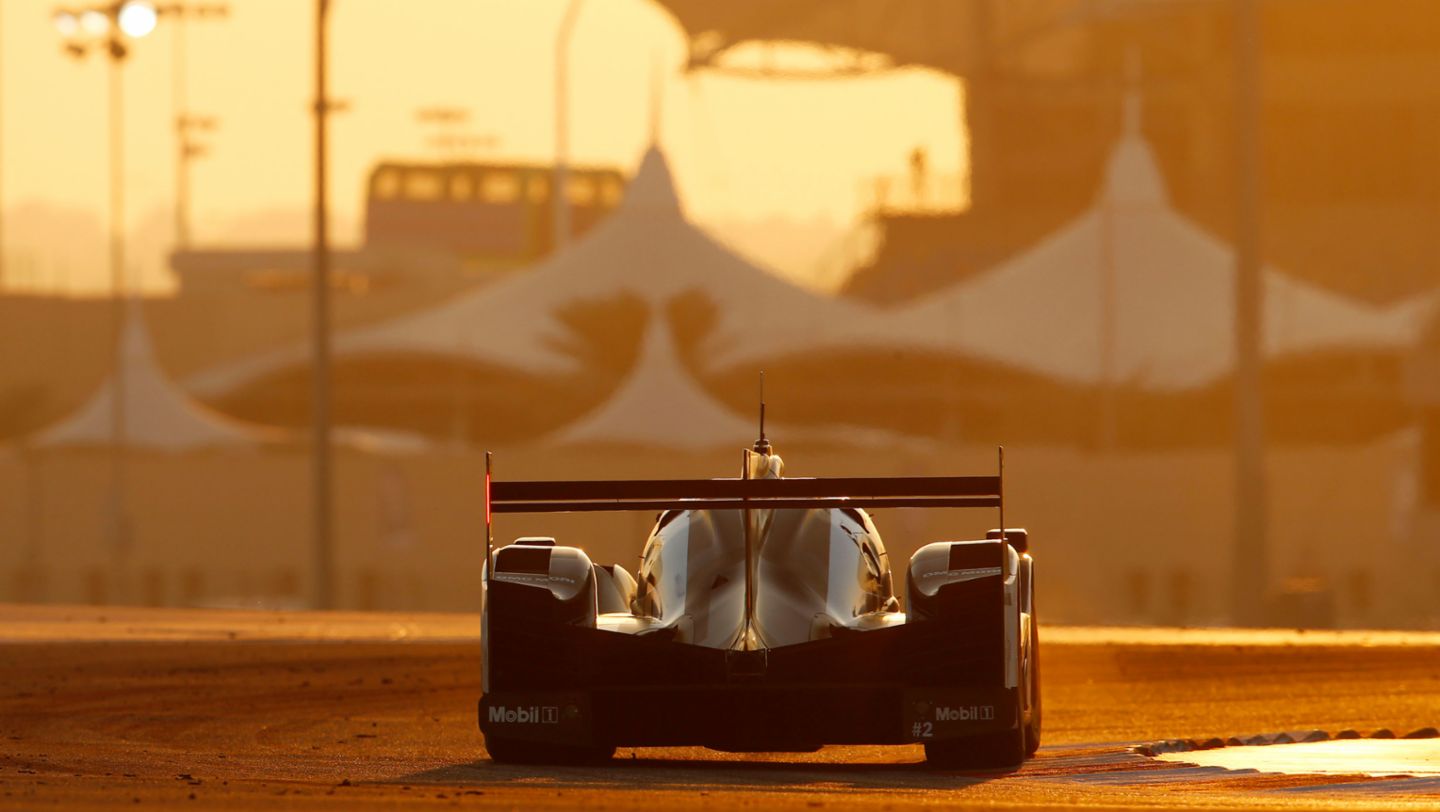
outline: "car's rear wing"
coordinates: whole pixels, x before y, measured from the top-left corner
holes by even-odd
[[[494,513],[523,513],[742,509],[887,508],[997,508],[1000,528],[1004,528],[1003,484],[1004,460],[1003,447],[998,450],[996,476],[790,478],[768,479],[509,481],[492,481],[491,454],[486,453],[485,510],[488,561],[491,545],[491,520]]]
[[[821,478],[580,481],[528,481],[492,482],[490,496],[493,513],[526,513],[708,509],[955,507],[998,507],[1001,499],[1000,477],[993,476],[968,477]]]

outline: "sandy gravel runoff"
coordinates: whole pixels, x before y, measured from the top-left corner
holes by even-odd
[[[839,747],[801,755],[734,755],[693,748],[626,750],[608,767],[526,768],[497,766],[487,759],[473,710],[479,690],[478,619],[471,615],[330,614],[0,606],[0,809],[90,808],[361,809],[427,805],[520,808],[906,808],[918,806],[1313,808],[1440,808],[1440,782],[1339,775],[1293,776],[1175,765],[1128,752],[1133,743],[1313,729],[1404,732],[1440,723],[1440,660],[1433,635],[1242,633],[1057,629],[1043,639],[1046,745],[1038,757],[1014,773],[943,773],[924,769],[918,748]]]

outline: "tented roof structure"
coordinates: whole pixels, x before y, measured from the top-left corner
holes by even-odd
[[[127,447],[179,452],[209,448],[304,442],[309,438],[306,432],[248,425],[216,413],[193,401],[171,381],[160,367],[138,301],[127,302],[121,337],[120,363],[125,366],[125,443]],[[28,445],[36,448],[107,445],[112,441],[112,407],[116,381],[112,372],[89,402],[71,416],[33,437]],[[398,455],[419,453],[431,447],[429,441],[420,435],[390,430],[336,425],[332,438],[336,446],[372,454]]]
[[[473,292],[436,309],[352,334],[339,342],[344,351],[399,350],[451,354],[461,345],[470,353],[497,353],[510,365],[538,372],[563,372],[571,370],[574,360],[549,349],[568,332],[556,314],[568,304],[629,293],[646,302],[651,319],[663,314],[667,305],[684,294],[699,293],[713,302],[719,321],[706,349],[719,349],[802,314],[812,314],[819,310],[858,311],[858,306],[815,295],[750,264],[708,236],[686,218],[664,154],[654,146],[646,152],[619,209],[584,238],[527,273]]]
[[[177,452],[226,446],[240,446],[281,439],[280,433],[247,426],[214,413],[194,402],[173,384],[159,365],[138,302],[132,299],[126,305],[120,340],[119,362],[124,368],[124,442],[127,447]],[[113,371],[92,398],[71,416],[35,436],[30,443],[36,447],[103,445],[112,442],[112,415],[117,382]]]
[[[700,389],[678,358],[669,326],[662,320],[650,319],[639,360],[615,394],[595,409],[553,435],[549,440],[555,444],[574,445],[609,443],[688,450],[697,450],[728,446],[743,447],[753,440],[758,428],[729,411]]]
[[[463,357],[544,376],[576,372],[584,361],[557,349],[574,339],[560,315],[568,306],[630,295],[644,303],[650,323],[666,319],[667,307],[680,296],[698,294],[713,304],[714,323],[697,351],[711,368],[735,369],[778,357],[862,347],[905,348],[972,357],[1081,385],[1128,384],[1151,390],[1183,390],[1227,375],[1233,365],[1235,268],[1233,249],[1172,209],[1155,157],[1140,133],[1138,98],[1127,99],[1124,133],[1111,155],[1103,188],[1093,208],[1024,254],[907,308],[881,312],[860,303],[811,294],[744,261],[687,220],[662,151],[648,149],[618,211],[580,240],[530,271],[465,294],[439,307],[340,335],[335,355],[415,354]],[[1333,349],[1398,349],[1414,334],[1407,321],[1266,269],[1263,353],[1269,358]],[[297,347],[287,356],[260,358],[191,380],[206,392],[222,393],[262,373],[304,360],[305,350]]]
[[[714,240],[685,217],[666,158],[653,146],[645,154],[618,210],[586,235],[526,273],[480,288],[432,309],[342,334],[335,341],[335,355],[412,354],[451,356],[493,363],[535,374],[564,374],[575,370],[579,361],[554,348],[568,337],[569,329],[557,316],[567,306],[629,294],[643,300],[652,319],[664,316],[666,306],[682,295],[698,293],[714,304],[718,321],[704,348],[708,353],[772,343],[829,325],[838,341],[871,314],[863,305],[813,294],[756,267]],[[197,376],[189,382],[195,390],[218,395],[266,372],[305,360],[303,347],[258,358]]]
[[[616,392],[598,407],[546,438],[554,445],[620,445],[694,451],[726,447],[747,447],[758,435],[758,423],[736,415],[704,391],[680,362],[671,331],[664,320],[652,320],[648,326],[638,361]],[[861,426],[796,427],[769,422],[766,432],[783,446],[795,443],[822,443],[856,448],[875,447],[894,449],[912,444],[912,440],[890,432]]]
[[[898,342],[966,353],[1078,383],[1129,383],[1153,390],[1174,390],[1200,385],[1228,373],[1234,364],[1235,276],[1234,250],[1172,209],[1155,157],[1139,131],[1139,100],[1132,94],[1126,104],[1124,132],[1111,157],[1100,197],[1093,208],[1024,254],[896,313],[893,332]],[[1265,268],[1263,281],[1264,315],[1263,354],[1268,358],[1334,348],[1400,348],[1410,336],[1404,320]]]
[[[1440,338],[1440,289],[1433,289],[1400,301],[1391,306],[1387,312],[1389,318],[1397,324],[1399,329],[1405,330],[1413,343],[1419,345]]]

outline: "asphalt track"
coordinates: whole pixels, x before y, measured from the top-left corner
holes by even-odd
[[[1440,636],[1052,629],[1042,641],[1046,743],[1037,758],[1015,772],[934,772],[921,765],[919,748],[828,748],[814,754],[743,756],[687,748],[623,751],[611,766],[537,769],[498,766],[487,760],[474,718],[479,668],[475,617],[197,612],[0,606],[0,808],[370,809],[428,805],[515,808],[869,808],[953,807],[1440,808],[1440,779],[1270,774],[1170,763],[1134,752],[1135,744],[1285,731],[1407,731],[1440,723]]]

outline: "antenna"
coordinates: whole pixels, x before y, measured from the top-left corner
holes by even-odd
[[[744,588],[745,612],[743,625],[740,632],[741,649],[749,652],[752,635],[755,604],[754,599],[754,529],[751,522],[756,516],[750,511],[748,502],[742,496],[742,524],[743,528],[745,575]],[[754,445],[753,451],[747,451],[745,457],[745,469],[741,478],[748,480],[755,476],[752,467],[757,455],[769,455],[770,447],[764,433],[764,371],[760,370],[759,389],[760,415],[759,422],[759,438]],[[761,456],[760,463],[768,462]]]
[[[764,422],[765,420],[764,371],[761,369],[759,379],[759,402],[760,406],[759,419],[759,437],[762,442],[765,440]]]
[[[761,369],[759,381],[759,437],[754,446],[754,453],[769,455],[771,452],[771,446],[765,435],[765,409],[764,386],[764,371]]]

